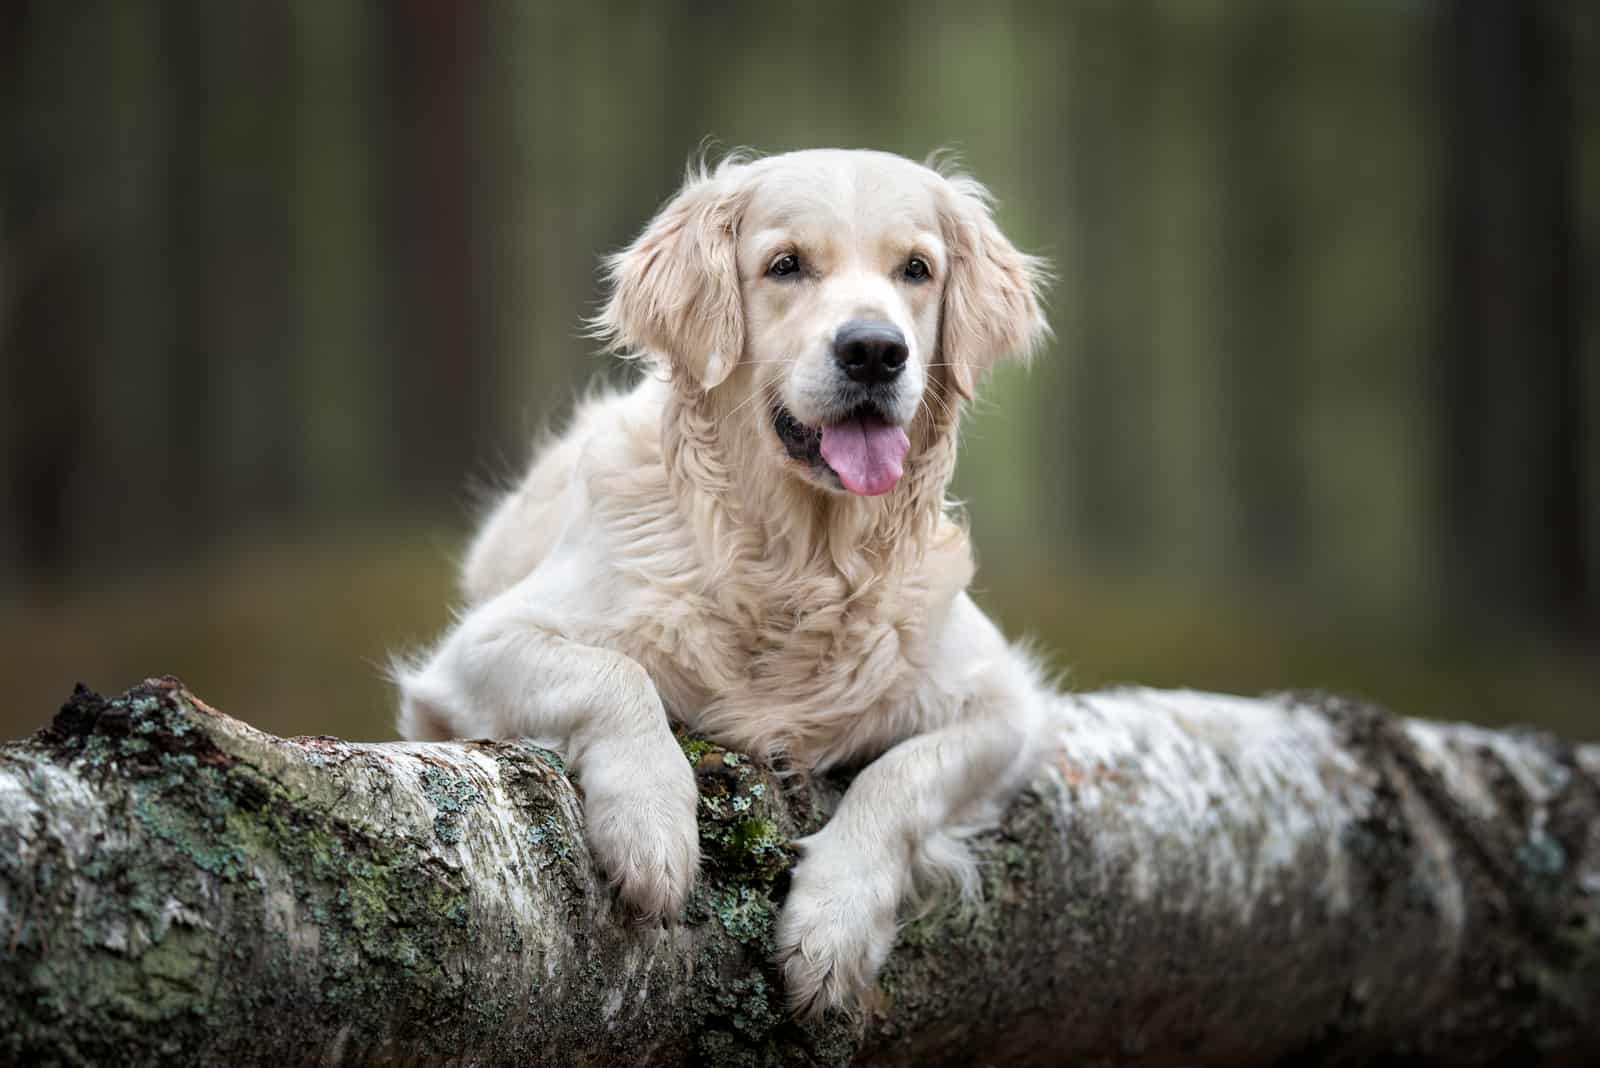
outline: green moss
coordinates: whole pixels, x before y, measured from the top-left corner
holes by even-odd
[[[720,747],[710,742],[682,734],[678,734],[677,739],[684,754],[691,764],[698,764],[701,758],[709,753],[722,751]]]
[[[238,878],[246,870],[248,854],[244,844],[232,831],[230,817],[231,802],[220,772],[215,769],[194,767],[191,758],[189,767],[175,770],[159,779],[137,782],[131,791],[135,816],[152,835],[167,842],[200,869],[230,880]],[[163,760],[181,761],[186,754],[175,758],[163,756]]]
[[[163,938],[140,956],[138,963],[139,970],[146,979],[139,998],[129,1000],[138,1007],[134,1015],[151,1022],[196,1009],[214,965],[215,941],[207,933],[184,927],[174,927]]]
[[[517,743],[519,748],[534,754],[553,770],[563,776],[567,775],[568,769],[562,757],[558,753],[527,741]]]
[[[437,838],[447,844],[457,844],[461,839],[461,817],[467,810],[483,802],[482,794],[466,778],[438,768],[430,767],[424,771],[422,778],[423,792],[435,808],[434,832]]]
[[[764,892],[747,887],[723,887],[712,897],[711,910],[726,931],[737,940],[743,943],[764,947],[770,946],[774,920],[773,904]]]
[[[756,1051],[749,1049],[733,1034],[726,1030],[714,1029],[704,1031],[697,1037],[696,1046],[702,1063],[709,1065],[727,1066],[727,1068],[755,1068],[762,1063]]]
[[[0,1060],[24,1060],[22,1051],[48,1048],[67,1061],[163,1062],[163,1048],[212,1049],[218,1040],[207,1014],[212,1003],[246,1006],[269,1017],[351,1021],[353,1042],[365,1031],[413,1034],[420,1050],[434,1040],[428,1022],[461,1001],[467,982],[455,962],[478,937],[463,874],[432,859],[420,843],[402,834],[374,839],[334,806],[320,807],[289,793],[283,783],[221,753],[168,692],[144,690],[116,702],[81,701],[65,732],[47,738],[31,759],[69,760],[83,774],[104,779],[109,805],[123,804],[146,836],[99,850],[77,873],[99,892],[75,896],[71,882],[54,876],[65,854],[54,839],[24,872],[0,861],[0,890],[24,895],[38,916],[74,914],[80,923],[75,952],[64,952],[60,937],[26,924],[16,935],[17,968],[6,971],[0,995]],[[429,795],[443,821],[432,829],[442,840],[459,833],[462,814],[483,798],[460,776],[432,776]],[[53,1015],[37,1006],[58,991],[72,991],[70,1039],[50,1028]],[[229,945],[218,942],[216,932],[184,922],[184,915],[217,913],[219,897],[228,920]],[[488,1034],[504,1009],[494,998],[474,998],[474,1020]],[[315,1003],[291,1007],[284,1000],[305,996],[307,967],[319,974]],[[291,947],[286,930],[303,946],[307,929],[317,948],[313,962]],[[269,920],[264,903],[287,893],[293,904]],[[218,970],[220,953],[248,963]],[[39,801],[48,804],[44,777],[34,776]]]
[[[1537,880],[1557,880],[1566,867],[1567,859],[1565,849],[1559,841],[1547,834],[1535,831],[1517,850],[1517,860],[1527,872]]]
[[[764,858],[771,857],[787,861],[787,855],[784,850],[788,843],[773,820],[768,819],[750,818],[735,824],[728,834],[728,845],[758,866]]]
[[[758,973],[714,986],[709,998],[710,1009],[718,1019],[726,1020],[733,1034],[721,1033],[743,1045],[759,1043],[785,1021],[778,998],[765,977]],[[718,1040],[714,1045],[731,1052],[732,1047]]]
[[[768,888],[794,862],[795,853],[781,822],[781,799],[770,796],[762,769],[735,753],[704,741],[679,738],[696,771],[699,800],[700,835],[707,868],[718,878],[745,886]]]
[[[70,937],[27,923],[16,934],[17,967],[0,970],[0,1063],[32,1063],[43,1054],[67,1062],[174,1063],[199,1050],[205,1059],[251,1063],[263,1022],[295,1019],[310,1036],[345,1031],[345,1059],[360,1063],[386,1048],[424,1063],[492,1048],[486,1062],[558,1062],[557,1037],[621,1054],[618,1042],[701,1042],[682,1051],[717,1064],[843,1063],[848,1053],[818,1059],[812,1037],[832,1035],[839,1052],[855,1048],[831,1029],[814,1032],[788,1021],[770,963],[775,915],[771,885],[792,859],[781,800],[760,767],[709,745],[700,749],[702,784],[716,804],[700,811],[708,866],[694,897],[694,982],[684,986],[682,954],[657,953],[639,970],[637,931],[573,922],[583,956],[566,958],[560,997],[542,1001],[544,967],[515,916],[486,914],[458,866],[439,856],[437,843],[460,841],[486,799],[467,777],[431,767],[421,778],[432,811],[410,832],[386,819],[381,833],[333,791],[306,796],[293,776],[221,752],[170,695],[146,692],[110,711],[85,701],[72,728],[28,758],[72,764],[139,833],[132,843],[110,842],[77,871],[105,892],[73,902],[65,867],[81,858],[58,843],[23,869],[0,854],[0,893],[36,902],[42,916],[76,915],[83,926]],[[539,890],[582,911],[595,884],[559,766],[510,745],[484,748],[501,763],[500,783],[523,817],[531,863],[559,870],[564,889],[541,874]],[[617,982],[632,1022],[625,1040],[612,1032],[582,991],[609,991]],[[486,987],[480,976],[527,968],[525,981]],[[361,771],[360,788],[382,798],[383,778]],[[227,916],[225,930],[189,923],[184,918]],[[510,958],[485,971],[469,963],[483,954]],[[44,801],[58,778],[40,775],[36,795]],[[292,1050],[295,1039],[278,1036],[272,1049]]]
[[[537,823],[530,824],[527,831],[527,840],[540,851],[538,864],[542,871],[557,863],[570,860],[573,855],[573,845],[569,839],[564,821],[553,810],[544,814]]]

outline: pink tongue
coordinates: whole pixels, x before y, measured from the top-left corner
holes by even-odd
[[[903,460],[909,449],[909,438],[902,428],[890,425],[873,416],[862,416],[822,429],[821,454],[848,490],[859,495],[874,496],[889,492],[903,474]]]

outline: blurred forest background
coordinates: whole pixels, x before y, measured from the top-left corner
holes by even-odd
[[[383,657],[431,638],[448,622],[453,566],[482,488],[518,471],[531,438],[595,376],[622,376],[578,334],[597,297],[596,256],[626,242],[672,190],[702,138],[771,151],[818,145],[881,147],[915,157],[949,145],[1001,196],[1001,223],[1018,244],[1055,260],[1054,346],[1030,374],[1002,372],[968,427],[959,482],[980,545],[980,597],[1012,634],[1031,632],[1079,688],[1129,681],[1244,691],[1318,687],[1374,697],[1405,713],[1553,726],[1575,737],[1600,738],[1600,4],[1527,0],[984,3],[529,3],[11,0],[0,12],[0,731],[10,737],[43,724],[78,679],[106,691],[174,672],[215,705],[273,731],[391,737]]]

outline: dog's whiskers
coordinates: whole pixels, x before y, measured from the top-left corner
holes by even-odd
[[[762,398],[775,399],[777,394],[778,382],[773,382],[755,391],[748,397],[737,405],[718,420],[717,426],[719,430],[726,421],[752,402]]]
[[[942,394],[942,390],[937,384],[933,384],[924,393],[919,406],[927,406],[930,402],[937,403],[946,419],[954,421],[955,413],[949,402]]]

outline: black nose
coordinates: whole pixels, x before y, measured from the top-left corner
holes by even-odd
[[[901,372],[908,357],[908,349],[901,331],[890,322],[869,320],[851,320],[840,327],[835,336],[834,351],[837,362],[851,380],[860,383],[880,383],[890,381]]]

